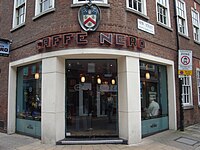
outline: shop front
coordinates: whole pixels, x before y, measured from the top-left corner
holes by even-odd
[[[172,61],[141,53],[120,50],[110,49],[84,49],[70,50],[69,49],[56,52],[50,52],[34,56],[10,63],[9,78],[8,120],[8,133],[13,133],[18,132],[36,137],[41,137],[42,143],[55,143],[66,138],[96,138],[100,137],[107,138],[118,138],[126,140],[128,144],[139,143],[143,137],[158,132],[169,129],[176,129],[176,109],[175,94],[174,65]],[[148,108],[150,106],[149,99],[154,99],[159,105],[159,110],[156,116],[150,115]],[[150,73],[150,78],[146,79],[146,73]],[[39,79],[36,78],[39,73]]]

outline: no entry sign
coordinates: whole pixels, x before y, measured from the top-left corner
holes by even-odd
[[[192,74],[192,51],[188,50],[179,50],[179,61],[178,74],[181,75],[191,76]]]

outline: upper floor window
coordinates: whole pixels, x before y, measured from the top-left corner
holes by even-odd
[[[183,106],[189,106],[193,105],[192,98],[192,87],[191,76],[184,76],[182,79],[182,98]]]
[[[26,0],[15,0],[14,3],[14,7],[13,22],[13,28],[15,28],[15,27],[20,25],[24,23],[25,22],[26,8]]]
[[[127,0],[127,8],[129,8],[135,11],[143,14],[146,15],[146,0]]]
[[[177,17],[178,21],[178,29],[179,33],[183,34],[187,36],[188,36],[188,33],[187,28],[188,30],[187,23],[186,8],[185,2],[182,0],[177,0],[176,3],[177,1],[176,5],[177,3],[176,7],[177,5],[177,11],[178,19]]]
[[[194,40],[199,42],[200,40],[200,35],[199,26],[200,28],[199,21],[199,12],[193,9],[192,10],[192,17],[193,31]]]
[[[157,20],[158,22],[167,26],[171,27],[170,23],[170,19],[169,4],[169,0],[157,0]]]
[[[197,91],[198,89],[197,93],[198,91],[198,104],[200,107],[200,69],[197,69],[196,75],[197,77]]]
[[[73,4],[86,3],[90,2],[89,1],[89,0],[73,0]],[[108,2],[108,0],[91,0],[93,3],[100,3],[107,4]]]
[[[53,8],[54,8],[54,6],[55,0],[36,0],[35,15],[37,15],[45,12]]]

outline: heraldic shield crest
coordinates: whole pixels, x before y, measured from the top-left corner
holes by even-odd
[[[86,4],[81,7],[80,8],[78,13],[78,17],[79,23],[83,30],[86,31],[94,31],[98,28],[100,20],[100,10],[98,6],[94,4],[91,3],[91,0],[90,0],[88,4]]]

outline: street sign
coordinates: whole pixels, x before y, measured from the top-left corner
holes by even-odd
[[[178,74],[181,75],[191,76],[192,74],[192,51],[188,50],[179,50],[179,59],[178,70]]]
[[[10,46],[10,41],[5,39],[0,39],[0,56],[3,56],[8,57],[9,56]]]

